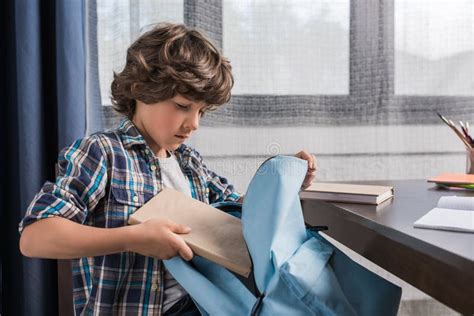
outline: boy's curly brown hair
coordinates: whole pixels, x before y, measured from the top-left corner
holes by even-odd
[[[205,35],[196,29],[188,27],[182,24],[161,23],[138,38],[127,50],[126,65],[120,73],[114,73],[114,79],[111,85],[111,99],[115,110],[131,118],[135,114],[136,100],[149,104],[160,102],[172,98],[177,94],[181,95],[195,102],[204,102],[208,105],[205,110],[211,110],[229,101],[234,81],[229,60],[222,56],[219,51]]]

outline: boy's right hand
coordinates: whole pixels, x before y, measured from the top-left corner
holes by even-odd
[[[179,234],[185,234],[190,232],[191,228],[182,224],[178,224],[170,220],[164,219],[151,219],[142,223],[135,225],[129,227],[133,232],[127,248],[128,251],[135,252],[145,256],[154,257],[160,259],[169,259],[179,254],[184,259],[188,261],[192,259],[193,253],[191,249]]]

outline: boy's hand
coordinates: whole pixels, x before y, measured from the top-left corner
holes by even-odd
[[[306,160],[308,163],[308,168],[307,173],[303,182],[302,187],[303,190],[309,187],[312,183],[315,177],[316,172],[317,168],[315,156],[311,155],[306,151],[305,150],[298,152],[295,156],[295,157]]]
[[[128,251],[135,252],[145,256],[154,257],[160,259],[169,259],[179,254],[184,259],[188,261],[192,259],[193,253],[191,249],[179,234],[185,234],[191,231],[190,227],[176,223],[170,220],[162,219],[151,219],[144,222],[130,227],[133,232],[128,248]]]

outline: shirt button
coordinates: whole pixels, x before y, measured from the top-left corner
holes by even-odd
[[[132,198],[134,202],[138,202],[139,199],[138,196],[134,195],[136,196],[132,196],[134,197]]]
[[[154,165],[151,165],[150,167],[151,171],[154,171],[158,168]]]
[[[152,284],[151,288],[154,292],[155,291],[158,289],[158,286],[155,282],[154,284]]]

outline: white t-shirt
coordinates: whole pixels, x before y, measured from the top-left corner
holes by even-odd
[[[161,171],[161,177],[164,188],[172,188],[191,196],[190,183],[183,173],[175,156],[173,153],[169,153],[171,157],[163,158],[158,158]],[[163,312],[165,312],[184,296],[188,293],[185,290],[173,277],[165,268],[164,283],[164,293]]]

